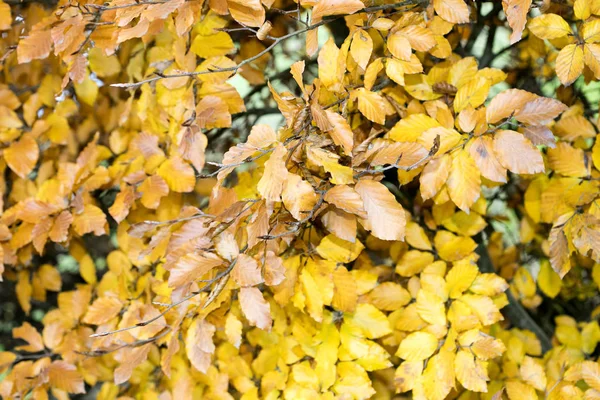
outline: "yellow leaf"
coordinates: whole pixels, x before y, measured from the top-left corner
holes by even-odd
[[[425,114],[412,114],[407,117],[402,119],[389,131],[388,136],[393,140],[399,142],[415,142],[426,131],[432,128],[439,127],[441,126],[439,122]]]
[[[369,339],[375,339],[386,335],[392,332],[387,317],[380,311],[372,305],[362,303],[364,304],[358,304],[354,313],[350,314],[346,313],[344,317],[344,321],[353,327],[355,327],[365,337]]]
[[[321,343],[317,349],[315,359],[315,371],[319,379],[320,385],[322,390],[325,390],[331,387],[336,381],[336,364],[338,360],[338,348],[340,344],[340,334],[336,326],[331,321],[331,317],[328,317],[327,321],[322,324],[320,333],[316,336],[316,339],[320,339]]]
[[[352,96],[358,99],[358,109],[367,119],[381,125],[385,124],[386,114],[386,110],[385,101],[382,96],[377,93],[369,91],[363,88],[359,88],[352,92]]]
[[[92,258],[87,253],[79,260],[79,268],[81,277],[88,283],[93,285],[97,283],[96,271],[96,267]]]
[[[449,297],[456,298],[460,296],[463,292],[469,288],[479,273],[477,265],[473,262],[472,263],[469,259],[455,262],[453,268],[449,270],[445,279]]]
[[[526,103],[517,110],[515,110],[514,115],[517,120],[523,123],[533,125],[545,125],[549,123],[561,113],[567,109],[566,105],[559,101],[554,99],[543,97],[539,97]]]
[[[537,400],[538,396],[536,393],[535,389],[531,386],[522,382],[514,380],[507,381],[505,386],[506,390],[509,400],[521,400],[519,399],[528,400]]]
[[[502,314],[499,311],[494,303],[489,297],[477,295],[469,295],[460,296],[460,300],[469,306],[474,314],[477,316],[483,325],[487,326],[499,321],[503,320]]]
[[[179,157],[173,157],[175,158],[170,158],[161,164],[156,173],[165,180],[170,190],[181,193],[190,192],[193,190],[196,182],[195,174],[193,168]]]
[[[515,89],[508,89],[496,95],[490,102],[486,109],[486,116],[487,122],[493,124],[511,116],[515,111],[519,110],[529,102],[534,100],[540,96],[538,96],[525,90]]]
[[[397,32],[389,36],[387,41],[387,45],[388,49],[393,56],[401,60],[409,61],[412,53],[412,49],[408,38],[404,35]]]
[[[85,387],[83,378],[77,370],[75,366],[64,361],[59,360],[53,362],[47,369],[48,379],[51,386],[57,389],[70,393],[76,394],[85,393]]]
[[[600,76],[600,44],[590,44],[586,43],[584,47],[584,62],[590,69],[593,73],[597,80]]]
[[[312,10],[312,16],[313,22],[321,20],[323,16],[331,15],[335,15],[352,14],[359,10],[364,9],[364,4],[359,0],[324,0],[316,3]]]
[[[237,261],[231,274],[231,276],[238,285],[242,287],[247,287],[257,285],[263,282],[261,269],[255,259],[245,254],[239,254],[237,257]]]
[[[455,204],[463,211],[468,212],[473,205],[480,196],[481,186],[480,174],[475,163],[467,151],[462,150],[457,152],[453,157],[450,173],[446,183],[450,197]]]
[[[227,339],[234,347],[239,348],[241,343],[242,337],[242,328],[243,326],[241,321],[231,312],[229,312],[226,319],[225,324],[225,332]]]
[[[83,81],[74,83],[74,88],[78,99],[84,103],[93,106],[95,103],[98,95],[99,89],[97,84],[87,75]]]
[[[446,261],[458,261],[470,255],[474,251],[477,246],[474,240],[468,237],[463,237],[455,235],[450,232],[441,230],[437,232],[434,239],[434,243],[440,257]]]
[[[548,260],[540,260],[540,270],[537,277],[537,282],[539,287],[545,295],[551,298],[555,298],[560,292],[562,287],[562,281],[557,273],[552,269]]]
[[[423,361],[417,361],[413,362],[405,361],[400,364],[396,370],[394,377],[394,381],[396,389],[401,393],[406,392],[412,390],[414,386],[417,381],[421,376],[423,371]]]
[[[575,0],[574,5],[574,13],[576,18],[581,20],[585,20],[590,17],[591,12],[590,1],[584,0]]]
[[[355,260],[360,254],[364,248],[361,242],[357,240],[353,243],[341,239],[334,235],[330,234],[323,238],[316,249],[317,253],[322,257],[328,260],[346,264]]]
[[[469,106],[476,108],[484,103],[488,95],[491,86],[489,80],[481,77],[472,79],[467,83],[459,88],[454,101],[454,110],[458,113]]]
[[[225,32],[218,32],[215,34],[205,36],[203,35],[197,35],[192,44],[190,50],[198,56],[205,59],[213,57],[226,55],[235,50],[235,46],[229,34]]]
[[[400,275],[405,277],[409,277],[419,273],[427,266],[434,262],[434,258],[432,254],[428,252],[424,252],[413,250],[406,252],[398,262],[395,269],[396,273]]]
[[[178,287],[192,282],[199,279],[214,268],[222,264],[223,262],[220,258],[208,253],[204,256],[192,252],[185,255],[178,260],[170,271],[168,282],[170,287]]]
[[[428,399],[435,400],[444,400],[455,386],[455,377],[454,364],[455,356],[454,352],[446,351],[442,349],[440,352],[428,360],[426,369],[423,374],[423,390]]]
[[[548,13],[539,16],[531,20],[528,26],[530,31],[541,39],[553,39],[560,38],[572,33],[572,31],[568,23],[560,16],[556,14]]]
[[[410,293],[399,284],[391,282],[384,282],[373,289],[367,296],[369,303],[381,310],[390,311],[396,310],[408,304],[411,300]]]
[[[417,249],[422,250],[432,250],[431,242],[427,236],[424,229],[418,224],[411,221],[406,224],[406,242],[411,246]]]
[[[2,1],[0,1],[0,31],[10,29],[12,22],[11,11],[10,6]]]
[[[107,227],[106,216],[100,208],[90,204],[86,204],[80,214],[75,214],[73,220],[72,226],[76,233],[82,236],[87,233],[93,232],[96,235],[102,235],[106,233]]]
[[[97,299],[89,306],[85,315],[82,320],[85,324],[101,325],[109,321],[118,315],[119,311],[121,311],[123,305],[118,298],[110,296],[104,296]]]
[[[427,322],[434,325],[446,325],[446,311],[443,299],[436,295],[421,288],[417,295],[416,303],[417,311],[420,317]]]
[[[584,54],[583,45],[569,44],[561,50],[556,60],[556,73],[561,83],[566,86],[570,85],[580,76],[583,71],[584,65]]]
[[[333,37],[330,37],[319,52],[318,59],[318,72],[321,83],[327,88],[333,91],[339,91],[343,89],[342,81],[343,73],[346,71],[340,68],[339,60],[340,54],[340,50],[335,44]]]
[[[476,360],[470,352],[466,350],[460,350],[456,355],[454,362],[454,366],[457,380],[468,390],[476,392],[487,392],[487,382],[489,379],[487,375],[487,363]]]
[[[506,349],[505,345],[501,340],[488,336],[482,336],[480,333],[480,338],[474,342],[471,346],[472,351],[479,359],[486,360],[492,359],[501,356]]]
[[[350,53],[353,58],[362,70],[366,70],[368,64],[373,50],[373,41],[369,34],[365,31],[361,29],[357,29],[354,33],[352,38],[352,42],[350,48]]]
[[[332,299],[332,306],[338,310],[351,313],[355,311],[358,297],[357,283],[353,275],[343,266],[338,266],[333,273],[334,295]]]
[[[371,385],[371,381],[365,370],[360,366],[353,362],[341,362],[337,364],[337,372],[338,378],[333,386],[333,391],[341,398],[350,398],[350,397],[367,399],[376,393]]]
[[[396,356],[400,357],[408,361],[421,361],[430,357],[436,350],[438,346],[438,339],[433,334],[425,332],[415,332],[403,339],[397,351]]]
[[[539,363],[532,357],[525,356],[519,370],[522,380],[532,386],[536,389],[540,391],[546,390],[547,380],[543,365]]]
[[[238,22],[244,26],[259,27],[264,23],[265,17],[265,10],[260,0],[229,0],[227,4],[232,17]]]

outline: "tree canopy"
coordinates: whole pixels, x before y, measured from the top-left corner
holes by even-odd
[[[600,292],[600,147],[598,117],[600,85],[600,0],[83,0],[0,0],[0,396],[4,399],[92,398],[103,399],[403,399],[600,399]]]

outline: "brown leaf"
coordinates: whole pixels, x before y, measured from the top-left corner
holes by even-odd
[[[570,251],[569,253],[567,238],[562,227],[553,227],[549,235],[550,251],[550,261],[553,269],[562,279],[571,268],[570,259]]]
[[[278,144],[274,151],[272,153],[268,161],[265,162],[265,167],[264,172],[257,186],[258,191],[266,201],[281,201],[281,193],[288,175],[288,171],[285,165],[286,164],[287,150],[282,144]]]
[[[437,14],[447,21],[456,24],[469,23],[469,9],[463,0],[434,0],[433,3],[434,8]]]
[[[396,200],[393,194],[381,183],[371,180],[361,180],[356,184],[355,189],[357,193],[361,196],[367,214],[367,218],[360,221],[366,229],[371,231],[372,234],[382,240],[403,240],[406,222],[405,217],[405,213],[402,207]]]
[[[494,136],[494,151],[501,165],[512,172],[520,174],[533,174],[545,171],[543,159],[539,150],[526,138],[521,134],[517,132],[508,130],[504,130],[497,132]]]
[[[130,209],[133,204],[135,200],[135,194],[131,185],[123,185],[120,192],[118,193],[112,206],[108,210],[110,214],[115,220],[118,224],[125,219],[129,213]]]
[[[492,181],[506,183],[507,181],[507,171],[499,162],[493,149],[493,140],[488,136],[480,136],[473,140],[470,149],[469,147],[470,154],[480,171],[482,176]]]
[[[276,286],[280,284],[285,279],[286,271],[282,258],[277,256],[271,251],[267,251],[267,255],[265,260],[264,273],[264,279],[265,283],[269,286]]]
[[[523,30],[527,21],[527,16],[533,0],[503,0],[502,3],[503,8],[510,27],[513,29],[510,38],[510,43],[513,44],[521,40]]]
[[[540,97],[524,90],[516,89],[508,89],[496,95],[490,102],[486,110],[486,114],[487,122],[494,124],[512,115],[523,107],[525,104]]]
[[[311,184],[304,180],[299,176],[292,173],[288,173],[287,178],[284,184],[282,194],[282,199],[286,208],[296,220],[300,221],[310,216],[310,211],[317,205],[318,197]]]
[[[336,144],[342,147],[344,151],[347,155],[351,155],[354,145],[354,134],[350,126],[344,117],[338,113],[327,110],[325,112],[327,117],[333,126],[333,129],[328,132],[331,137]]]
[[[208,369],[211,364],[211,357],[215,350],[215,346],[213,342],[213,336],[216,330],[215,326],[205,321],[203,317],[197,317],[192,323],[189,329],[185,340],[186,348],[186,353],[190,361],[194,368],[203,373],[207,373]]]
[[[27,63],[35,59],[43,59],[49,56],[53,44],[51,36],[49,32],[41,29],[33,29],[27,36],[19,41],[17,49],[17,56],[19,64]]]
[[[312,21],[315,22],[320,21],[324,16],[333,15],[337,15],[352,14],[364,8],[364,4],[359,0],[321,0],[312,8]]]
[[[254,287],[249,288],[241,288],[238,295],[239,300],[242,311],[250,323],[252,325],[264,330],[268,330],[271,328],[272,322],[269,303],[265,300],[260,290]]]
[[[149,343],[138,347],[126,347],[121,350],[119,356],[121,363],[114,371],[114,383],[118,385],[128,381],[132,374],[133,370],[147,359],[149,353],[152,348],[152,344]]]
[[[544,145],[552,148],[556,148],[556,140],[553,133],[548,127],[544,126],[529,126],[524,129],[523,133],[525,137],[531,141],[535,145]]]
[[[446,154],[438,158],[436,158],[428,162],[421,173],[419,180],[420,180],[420,187],[421,195],[424,200],[430,199],[436,195],[445,183],[449,175],[452,162],[451,156]]]
[[[528,102],[514,114],[515,118],[522,123],[533,125],[545,125],[549,123],[567,109],[566,105],[559,101],[554,99],[544,97],[540,97]]]
[[[325,193],[324,199],[326,202],[332,204],[345,211],[356,215],[362,218],[366,218],[366,212],[364,208],[363,200],[356,190],[349,186],[345,185],[336,185]]]
[[[231,273],[232,277],[237,284],[242,287],[248,287],[257,285],[263,282],[261,271],[256,260],[253,258],[245,254],[241,254],[237,257],[237,261]]]
[[[340,209],[331,206],[330,209],[321,215],[321,221],[327,230],[328,230],[340,238],[349,242],[353,243],[356,241],[357,227],[357,217]]]
[[[177,287],[194,282],[213,269],[223,263],[223,261],[215,256],[210,257],[201,255],[194,253],[189,253],[179,259],[171,270],[168,282],[170,287]]]

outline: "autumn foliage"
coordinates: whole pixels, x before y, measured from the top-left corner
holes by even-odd
[[[141,0],[0,1],[0,308],[16,303],[14,318],[0,337],[0,396],[4,399],[337,399],[600,399],[600,325],[600,147],[598,117],[600,87],[600,0]]]

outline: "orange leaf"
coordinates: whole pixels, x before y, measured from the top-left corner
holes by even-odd
[[[32,325],[25,321],[22,326],[12,329],[13,338],[18,339],[22,339],[26,341],[29,345],[19,346],[15,347],[16,350],[20,350],[28,352],[38,352],[44,350],[44,346],[43,342],[42,337]]]
[[[12,143],[8,148],[4,149],[3,155],[8,165],[19,177],[24,178],[34,169],[39,157],[39,150],[38,145],[34,138],[28,134],[24,134],[20,140]]]

